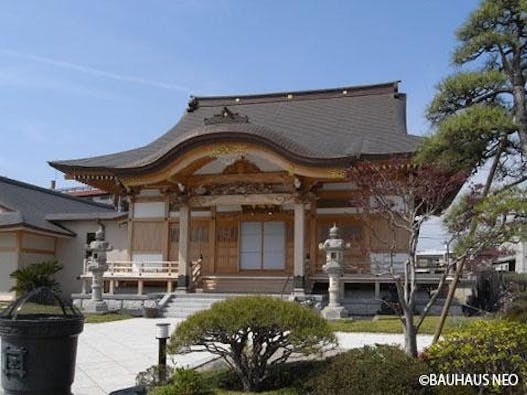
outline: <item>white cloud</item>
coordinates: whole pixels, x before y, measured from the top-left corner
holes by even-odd
[[[86,86],[81,84],[73,83],[62,79],[50,78],[47,76],[37,75],[28,71],[0,68],[0,87],[12,87],[25,89],[26,88],[33,88],[64,92],[70,94],[88,96],[104,100],[135,101],[133,97],[116,94],[117,93]]]
[[[184,86],[172,83],[147,79],[139,77],[126,75],[110,72],[92,67],[69,62],[58,59],[54,59],[22,52],[5,49],[0,49],[0,54],[7,56],[15,57],[39,63],[46,64],[87,74],[102,78],[110,79],[159,88],[180,91],[187,93],[191,90]]]

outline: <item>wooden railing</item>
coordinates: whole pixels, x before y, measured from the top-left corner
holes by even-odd
[[[161,278],[172,277],[177,278],[178,274],[178,261],[110,261],[108,264],[108,270],[104,273],[104,277],[124,278],[139,277]],[[91,272],[85,270],[84,275],[87,276],[91,276]]]

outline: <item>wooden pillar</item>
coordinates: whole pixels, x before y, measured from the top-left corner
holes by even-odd
[[[167,283],[167,293],[171,293],[172,291],[173,286],[172,281],[173,280],[168,280]]]
[[[144,283],[142,279],[139,279],[138,282],[138,289],[137,294],[139,295],[143,295],[143,293]]]
[[[109,294],[114,294],[114,281],[115,280],[111,279],[109,281]]]
[[[309,263],[309,267],[306,268],[306,275],[309,276],[316,273],[317,269],[318,253],[318,244],[320,240],[317,239],[316,208],[316,200],[317,199],[313,198],[310,203],[310,209],[309,214],[310,218],[309,225],[309,254],[310,258]],[[313,282],[309,281],[311,288]]]
[[[189,204],[183,203],[179,209],[179,238],[178,281],[177,289],[182,290],[187,290],[190,288],[191,274],[191,263],[189,254],[190,250],[190,230],[191,212]]]
[[[374,285],[374,293],[375,299],[379,300],[381,299],[380,284],[377,280]]]
[[[170,204],[170,198],[168,192],[165,196],[165,203],[164,220],[164,224],[165,232],[164,230],[163,249],[163,261],[169,261],[170,247],[170,208],[169,210]]]
[[[133,253],[133,235],[134,227],[135,205],[135,197],[131,195],[129,204],[128,225],[128,250],[127,252],[129,261],[132,261]]]
[[[294,204],[294,293],[304,293],[305,281],[305,209],[303,201]]]
[[[208,258],[211,272],[209,273],[213,275],[216,271],[216,208],[214,205],[211,209],[211,218],[209,232],[209,254]]]

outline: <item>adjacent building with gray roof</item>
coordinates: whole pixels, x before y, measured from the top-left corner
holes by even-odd
[[[0,177],[0,300],[13,298],[13,294],[10,290],[14,283],[9,275],[14,271],[33,263],[57,259],[64,267],[57,276],[66,295],[79,290],[80,282],[76,279],[82,272],[83,248],[90,236],[96,229],[98,221],[103,221],[119,247],[125,248],[120,245],[126,238],[126,227],[119,227],[118,222],[127,217],[127,213],[117,212],[110,206],[96,203],[5,177]]]

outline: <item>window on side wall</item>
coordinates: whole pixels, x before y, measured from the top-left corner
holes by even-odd
[[[86,233],[86,245],[88,245],[89,246],[91,242],[95,241],[95,232],[90,232]],[[91,251],[87,250],[85,252],[85,258],[87,258],[91,257]]]

